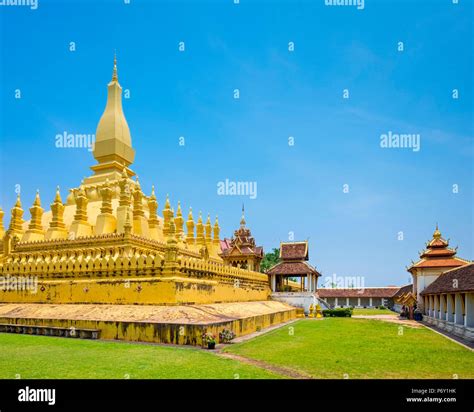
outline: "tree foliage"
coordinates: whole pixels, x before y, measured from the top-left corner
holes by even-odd
[[[280,262],[279,256],[280,252],[279,248],[274,248],[273,247],[272,252],[266,253],[265,254],[260,266],[260,271],[263,272],[267,271],[270,268],[276,264]]]

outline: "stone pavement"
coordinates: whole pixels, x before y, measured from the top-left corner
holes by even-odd
[[[122,305],[100,304],[18,304],[12,303],[0,304],[0,318],[6,319],[10,318],[35,319],[63,319],[76,320],[136,322],[178,324],[205,324],[223,322],[291,310],[295,309],[283,303],[274,301],[257,301],[255,302],[238,302],[197,305],[181,305],[171,306],[149,305]]]

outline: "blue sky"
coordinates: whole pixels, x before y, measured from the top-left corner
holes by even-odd
[[[364,276],[366,287],[406,283],[409,277],[405,268],[432,235],[436,221],[463,258],[473,259],[473,56],[472,2],[430,1],[366,1],[363,11],[351,6],[325,6],[324,0],[302,1],[211,1],[102,1],[64,2],[40,0],[38,8],[1,6],[0,117],[1,181],[0,204],[6,213],[5,226],[15,199],[15,185],[20,183],[24,210],[31,206],[36,188],[40,189],[43,205],[50,205],[58,183],[65,198],[67,188],[76,187],[96,161],[86,149],[56,149],[55,136],[59,133],[94,133],[106,102],[106,85],[111,77],[114,48],[118,56],[119,82],[131,92],[123,104],[137,154],[133,167],[146,193],[154,183],[161,209],[167,192],[173,204],[219,216],[223,236],[230,236],[239,223],[241,204],[245,203],[248,226],[267,251],[294,233],[295,240],[310,239],[310,261],[326,276]],[[387,132],[420,134],[421,150],[380,148],[380,135]],[[217,183],[224,180],[257,182],[257,198],[217,195]],[[186,52],[178,52],[178,42],[185,41]],[[459,89],[459,99],[452,99],[452,89]],[[235,89],[240,89],[240,100],[232,98]],[[404,42],[404,52],[397,51],[398,41]],[[294,136],[295,146],[288,146],[288,136]],[[343,89],[349,89],[349,99],[343,99]],[[185,147],[179,145],[179,136],[185,136]],[[289,53],[288,42],[294,42],[295,50]],[[21,99],[14,99],[17,88],[21,91]],[[76,51],[69,51],[70,42],[75,42]],[[398,231],[403,231],[404,240],[397,240]],[[343,193],[343,184],[349,185],[349,193]],[[459,193],[453,193],[453,184],[459,185]]]

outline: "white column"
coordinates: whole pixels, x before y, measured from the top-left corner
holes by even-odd
[[[474,328],[474,293],[466,293],[466,326],[469,327]]]
[[[336,296],[334,306],[337,307],[338,307],[338,299]]]
[[[462,310],[462,306],[461,295],[458,293],[456,293],[455,296],[455,324],[463,325],[464,323]]]
[[[439,310],[438,303],[438,298],[435,294],[433,297],[434,303],[434,307],[433,316],[434,318],[438,318],[438,308]]]
[[[369,306],[372,307],[373,306],[372,297],[370,297],[369,300]]]
[[[360,296],[357,301],[357,306],[360,307],[361,305],[361,301]]]
[[[349,306],[349,298],[346,298],[346,306]]]
[[[450,322],[454,322],[454,307],[453,302],[451,296],[453,295],[449,294],[447,296],[447,321]]]
[[[440,303],[440,308],[439,319],[445,320],[446,318],[446,314],[445,316],[446,309],[445,296],[443,295],[439,295]]]

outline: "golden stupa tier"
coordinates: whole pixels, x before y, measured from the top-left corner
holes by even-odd
[[[199,253],[180,246],[172,233],[166,243],[134,235],[127,230],[124,234],[112,234],[64,239],[12,243],[10,253],[3,257],[0,267],[0,274],[5,280],[9,277],[23,277],[37,280],[36,290],[0,290],[0,302],[78,303],[159,304],[203,303],[264,300],[268,298],[268,277],[263,274],[229,266],[216,258],[203,256]]]
[[[125,173],[117,185],[118,191],[109,181],[93,189],[102,196],[100,201],[89,197],[83,187],[73,190],[75,205],[63,205],[58,188],[49,212],[43,212],[39,193],[37,193],[30,211],[32,220],[24,223],[20,195],[12,209],[10,224],[2,239],[3,251],[0,255],[0,274],[4,279],[10,276],[25,276],[36,277],[41,285],[34,293],[20,293],[16,290],[0,291],[0,302],[101,303],[131,303],[156,304],[201,303],[265,300],[269,295],[267,275],[229,266],[220,257],[219,226],[217,220],[212,227],[209,215],[204,225],[201,214],[195,226],[191,210],[186,220],[187,234],[183,229],[184,221],[179,203],[176,215],[166,199],[162,218],[157,215],[158,204],[153,188],[150,196],[144,195],[138,182],[134,181],[132,191]]]

